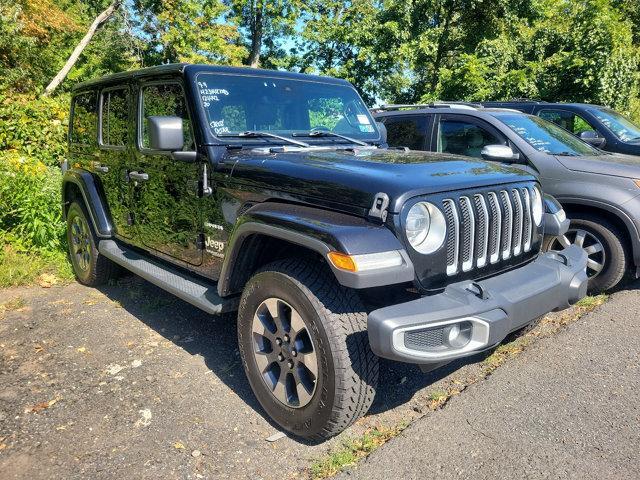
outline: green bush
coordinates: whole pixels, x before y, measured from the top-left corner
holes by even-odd
[[[61,174],[59,166],[66,152],[66,135],[68,123],[68,96],[47,98],[4,92],[0,92],[0,241],[8,243],[23,251],[32,250],[49,253],[62,250],[64,246],[64,229],[60,209],[60,192]]]
[[[22,247],[48,251],[56,251],[62,249],[64,242],[64,226],[61,215],[60,198],[61,170],[57,167],[49,167],[38,160],[12,152],[0,152],[0,230],[5,237],[5,242],[10,239],[12,244],[18,244]]]
[[[29,96],[0,91],[0,155],[7,152],[12,152],[39,161],[48,166],[57,166],[63,160],[66,149],[66,136],[68,128],[69,98],[65,95],[53,98]]]

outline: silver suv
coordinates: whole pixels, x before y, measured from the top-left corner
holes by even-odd
[[[605,291],[619,284],[627,273],[638,276],[640,259],[640,157],[605,152],[586,143],[562,128],[541,118],[510,109],[490,108],[461,103],[424,105],[394,105],[382,107],[373,112],[376,119],[384,124],[388,133],[388,143],[392,146],[403,146],[411,149],[456,154],[480,158],[500,164],[510,164],[538,176],[546,193],[553,195],[562,205],[571,221],[569,232],[558,237],[547,237],[544,248],[555,249],[572,244],[582,247],[588,255],[589,291],[594,292]]]

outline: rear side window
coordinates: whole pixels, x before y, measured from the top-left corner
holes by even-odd
[[[101,139],[103,145],[112,146],[123,146],[127,144],[129,109],[129,99],[128,90],[124,88],[120,88],[103,92],[102,97],[102,110]]]
[[[71,124],[72,125],[70,139],[72,144],[85,145],[95,145],[97,142],[97,95],[93,92],[87,92],[75,96],[73,100],[72,112],[73,118]]]
[[[389,145],[394,146],[407,147],[413,150],[423,150],[425,145],[425,139],[427,124],[427,120],[425,116],[412,115],[414,116],[396,117],[390,117],[384,120],[384,124],[387,130],[387,136]]]
[[[184,150],[194,150],[194,146],[193,137],[188,114],[185,97],[181,85],[174,83],[168,84],[154,84],[143,87],[142,92],[142,124],[141,128],[142,134],[142,147],[146,149],[150,148],[148,130],[148,125],[147,118],[151,116],[177,116],[183,118],[183,126],[185,142],[184,146]]]

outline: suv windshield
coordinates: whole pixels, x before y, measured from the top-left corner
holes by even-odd
[[[197,81],[201,100],[211,132],[218,137],[239,137],[243,140],[279,142],[274,136],[256,135],[255,132],[264,132],[289,137],[296,137],[308,143],[352,143],[347,139],[338,136],[313,134],[319,130],[348,136],[358,140],[372,141],[380,138],[375,123],[355,89],[349,86],[308,80],[245,75],[198,74]],[[251,136],[240,136],[244,132],[254,132]]]
[[[592,114],[619,139],[624,142],[630,142],[640,140],[640,128],[634,124],[628,119],[622,115],[612,110],[604,108],[600,108],[596,109],[589,109],[588,111]]]
[[[555,124],[538,117],[521,114],[502,114],[494,114],[501,121],[533,147],[539,151],[555,155],[582,156],[585,155],[601,155],[602,152],[589,145]]]

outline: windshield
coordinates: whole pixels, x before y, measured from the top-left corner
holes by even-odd
[[[595,155],[601,155],[602,153],[555,124],[547,121],[538,117],[521,114],[496,114],[496,116],[512,130],[538,151],[554,155],[567,155],[572,156]]]
[[[634,124],[628,119],[615,111],[608,109],[603,108],[599,109],[589,109],[588,111],[596,117],[608,129],[619,139],[624,142],[627,142],[640,140],[640,128]]]
[[[379,135],[373,120],[355,89],[349,86],[306,80],[274,78],[269,77],[214,74],[199,74],[197,80],[202,104],[212,133],[218,137],[237,137],[244,132],[265,132],[287,137],[295,137],[307,143],[352,143],[347,139],[331,135],[308,135],[313,131],[331,132],[366,141],[379,140]],[[259,136],[241,137],[242,141],[283,142],[272,136]]]

